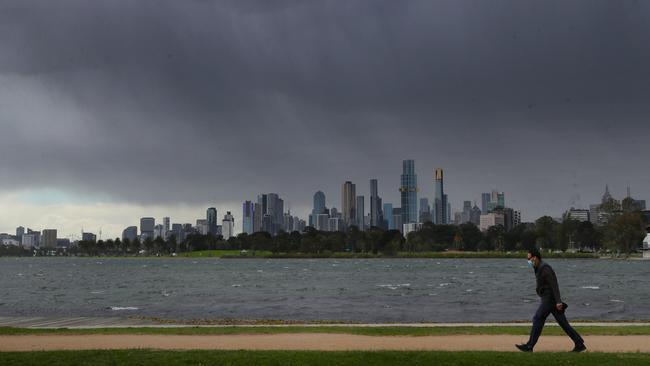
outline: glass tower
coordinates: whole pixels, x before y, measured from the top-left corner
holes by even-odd
[[[414,160],[403,160],[403,172],[401,176],[401,184],[400,188],[401,196],[401,206],[402,224],[409,223],[417,223],[418,219],[417,204],[417,193],[418,189],[417,184],[417,176],[415,173]]]

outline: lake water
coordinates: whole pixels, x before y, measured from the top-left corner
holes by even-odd
[[[149,316],[176,319],[256,319],[335,320],[365,322],[478,322],[527,320],[531,318],[537,305],[534,276],[525,259],[286,259],[170,259],[64,258],[0,258],[0,316]],[[569,305],[567,312],[570,319],[624,320],[650,320],[650,261],[572,260],[550,259],[550,263],[557,273],[563,298]]]

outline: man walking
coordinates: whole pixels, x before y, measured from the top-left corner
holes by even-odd
[[[524,352],[532,352],[542,332],[546,319],[549,314],[553,314],[557,322],[569,337],[574,341],[575,346],[571,352],[582,352],[586,350],[583,339],[570,325],[565,316],[564,311],[567,305],[562,302],[556,275],[550,265],[542,261],[541,253],[536,249],[531,249],[528,253],[528,264],[534,268],[536,279],[536,291],[541,300],[540,304],[533,318],[533,324],[529,340],[526,344],[519,344],[515,347]]]

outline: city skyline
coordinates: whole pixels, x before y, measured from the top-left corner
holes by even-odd
[[[339,197],[342,182],[355,182],[358,195],[365,195],[365,212],[370,208],[368,179],[377,178],[382,202],[400,206],[399,169],[403,159],[415,159],[420,177],[418,197],[429,197],[429,205],[435,204],[431,171],[444,167],[444,190],[456,212],[465,200],[482,202],[480,194],[496,189],[507,193],[508,203],[522,211],[524,222],[546,214],[557,217],[572,206],[586,208],[600,198],[607,183],[616,197],[623,197],[629,184],[635,197],[650,198],[650,177],[645,166],[645,136],[650,135],[649,75],[650,53],[646,40],[650,27],[644,16],[650,11],[648,2],[626,2],[619,7],[602,1],[536,2],[413,1],[406,4],[389,1],[361,1],[342,6],[329,2],[205,2],[107,2],[100,6],[71,0],[57,2],[7,1],[0,4],[0,138],[0,231],[11,232],[16,227],[59,228],[61,235],[79,235],[82,229],[114,237],[143,217],[171,217],[174,222],[193,222],[212,206],[235,215],[240,232],[242,203],[262,192],[278,192],[294,214],[307,219],[314,191],[322,190],[328,198]]]

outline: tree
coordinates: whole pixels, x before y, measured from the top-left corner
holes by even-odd
[[[544,216],[536,220],[535,224],[537,237],[537,247],[545,249],[556,249],[556,228],[557,224],[550,216]]]
[[[632,252],[637,250],[645,237],[646,233],[642,216],[639,212],[625,212],[611,217],[605,228],[605,243],[608,248],[618,253],[623,253],[627,256]]]
[[[469,223],[464,223],[458,226],[458,232],[462,240],[463,245],[462,249],[468,251],[473,251],[477,250],[479,244],[483,239],[483,233],[479,229],[474,223],[468,222]]]

